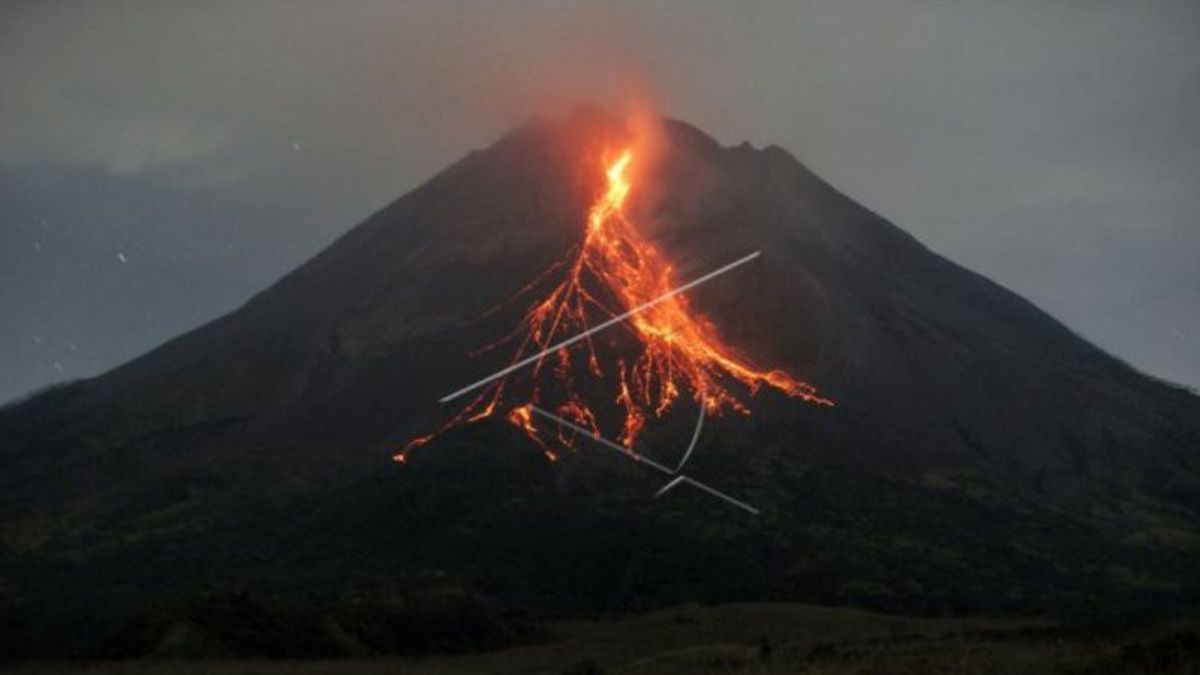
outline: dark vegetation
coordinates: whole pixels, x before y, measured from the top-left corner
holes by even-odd
[[[1100,638],[1044,622],[1024,620],[901,617],[848,609],[777,603],[757,603],[713,606],[681,605],[627,617],[590,621],[549,621],[544,640],[494,651],[453,655],[320,659],[252,659],[223,656],[202,660],[186,658],[180,651],[151,660],[32,664],[15,667],[21,673],[62,673],[212,675],[270,675],[283,672],[308,675],[355,673],[423,674],[532,673],[551,675],[737,673],[763,675],[790,673],[926,675],[932,673],[1092,675],[1102,673],[1130,673],[1142,675],[1185,675],[1197,671],[1197,625],[1184,622],[1126,627],[1124,636]],[[172,638],[174,645],[186,644],[187,628],[177,627]]]
[[[504,356],[463,357],[513,328],[526,300],[478,317],[557,259],[576,240],[597,173],[586,161],[623,133],[615,120],[587,111],[562,123],[534,122],[468,157],[352,230],[325,252],[232,313],[102,377],[69,385],[0,409],[0,653],[11,658],[117,658],[138,656],[313,657],[480,651],[541,640],[554,620],[623,616],[683,602],[783,601],[858,607],[924,617],[1014,616],[1047,618],[1077,636],[1106,636],[1196,612],[1200,591],[1200,399],[1188,392],[1145,377],[1082,340],[1022,299],[947,261],[834,190],[780,149],[723,148],[686,124],[667,123],[667,160],[652,182],[657,199],[638,206],[686,277],[728,261],[731,252],[765,251],[755,268],[696,290],[695,303],[733,343],[764,364],[785,364],[835,398],[837,408],[817,410],[764,392],[753,400],[753,415],[713,419],[687,472],[763,509],[755,518],[686,487],[652,500],[662,482],[608,451],[587,446],[553,464],[503,423],[478,424],[447,434],[397,467],[388,458],[405,439],[434,427],[448,412],[431,404],[451,386],[488,372]],[[670,462],[673,433],[649,431],[644,451]],[[1190,645],[1182,639],[1102,657],[1136,659]]]
[[[508,430],[484,426],[458,432],[444,447],[414,455],[409,464],[321,496],[273,506],[267,498],[239,514],[224,514],[222,535],[199,538],[187,530],[153,535],[156,543],[77,550],[78,561],[11,555],[3,562],[13,593],[4,616],[4,652],[14,656],[117,658],[140,656],[260,656],[301,658],[478,651],[541,639],[547,618],[617,616],[693,600],[716,604],[757,599],[857,606],[898,614],[929,616],[1042,616],[1060,621],[1078,635],[1105,636],[1191,612],[1197,599],[1196,556],[1115,545],[1078,519],[1035,517],[1012,496],[982,492],[978,482],[938,480],[933,488],[858,474],[843,468],[807,466],[764,438],[756,456],[705,462],[714,477],[768,471],[776,478],[765,492],[748,491],[743,497],[768,507],[755,519],[697,493],[683,492],[654,502],[648,498],[657,485],[622,458],[584,451],[555,467],[516,441],[498,450],[482,442]],[[134,509],[179,508],[156,494]],[[78,536],[82,547],[112,535]],[[478,470],[464,476],[458,469],[465,461]]]

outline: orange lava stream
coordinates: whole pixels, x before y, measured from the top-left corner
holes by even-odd
[[[727,387],[737,381],[753,395],[764,385],[814,405],[834,405],[811,385],[781,370],[758,370],[720,339],[712,323],[692,309],[685,295],[676,295],[630,317],[625,324],[641,346],[641,353],[633,362],[617,361],[615,376],[617,389],[614,401],[622,410],[624,419],[618,441],[630,448],[650,419],[663,416],[681,397],[692,398],[712,415],[728,409],[749,415],[749,408]],[[634,154],[626,148],[606,169],[607,187],[590,208],[584,240],[562,266],[568,270],[565,278],[542,300],[528,310],[522,321],[524,337],[511,363],[588,329],[589,316],[608,318],[661,297],[680,285],[673,268],[660,251],[626,218],[623,209],[632,187],[627,173]],[[531,366],[535,380],[545,371],[565,389],[567,401],[556,408],[556,413],[599,435],[596,413],[577,395],[569,348],[545,355]],[[449,427],[490,417],[502,408],[506,379],[494,381],[438,431],[412,440],[394,459],[403,463],[407,451],[424,444]],[[532,439],[552,461],[557,458],[535,424],[532,408],[539,396],[536,388],[530,402],[507,409],[503,417]],[[585,340],[587,374],[599,379],[604,374],[591,337]],[[557,442],[571,448],[574,439],[559,432]],[[610,307],[614,299],[620,306]]]

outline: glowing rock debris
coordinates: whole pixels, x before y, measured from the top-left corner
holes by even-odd
[[[764,386],[817,406],[834,405],[811,385],[782,370],[758,370],[721,339],[712,323],[693,309],[685,295],[677,294],[639,312],[623,322],[637,343],[628,353],[634,358],[616,358],[614,363],[603,363],[592,336],[580,342],[586,351],[573,359],[567,346],[542,355],[530,367],[535,385],[531,395],[506,404],[507,377],[493,380],[437,431],[411,440],[394,458],[403,464],[407,453],[455,426],[500,416],[526,434],[553,461],[559,457],[559,448],[572,448],[574,440],[560,429],[553,440],[544,436],[531,411],[549,384],[561,402],[553,411],[600,436],[599,414],[578,392],[579,381],[607,382],[622,419],[618,440],[630,449],[650,420],[661,417],[682,400],[692,399],[712,416],[727,410],[749,415],[751,410],[734,389],[745,389],[751,396]],[[678,284],[673,266],[623,212],[632,188],[629,173],[634,154],[627,148],[606,166],[606,187],[589,209],[583,241],[548,271],[565,270],[565,277],[541,300],[528,309],[516,330],[491,348],[520,339],[510,363],[515,364],[589,328],[589,323],[612,318],[670,293]]]

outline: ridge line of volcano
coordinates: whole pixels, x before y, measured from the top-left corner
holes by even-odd
[[[464,387],[440,399],[438,403],[446,403],[495,380],[537,361],[548,354],[581,340],[595,333],[618,323],[640,312],[645,310],[746,263],[756,258],[762,253],[760,249],[674,289],[656,298],[609,319],[579,334],[561,341],[544,349],[540,352],[515,363],[493,374]]]

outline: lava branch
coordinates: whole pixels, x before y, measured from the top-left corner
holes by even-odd
[[[621,445],[630,449],[650,419],[660,418],[682,398],[691,398],[712,416],[728,410],[750,415],[749,407],[728,387],[735,382],[753,395],[765,385],[784,394],[821,407],[834,405],[813,386],[781,370],[759,370],[719,338],[715,325],[694,310],[683,292],[757,256],[757,252],[682,286],[677,286],[673,267],[655,245],[643,236],[626,216],[623,208],[632,188],[627,173],[634,154],[627,148],[606,168],[606,189],[590,207],[583,241],[551,269],[566,269],[566,277],[528,310],[516,331],[484,351],[522,335],[508,368],[442,398],[442,403],[479,389],[479,393],[437,431],[413,439],[393,459],[403,463],[409,450],[424,445],[448,428],[500,415],[531,439],[553,462],[558,456],[535,423],[533,414],[543,388],[536,385],[527,402],[506,407],[504,399],[508,374],[530,365],[535,383],[546,374],[566,400],[554,411],[577,425],[568,437],[561,427],[552,443],[572,449],[577,434],[584,430],[600,438],[598,414],[577,392],[576,373],[569,349],[582,341],[586,349],[580,371],[599,381],[605,374],[591,336],[600,329],[623,322],[641,350],[635,360],[616,362],[613,402],[622,412]],[[590,326],[589,316],[603,318]]]

